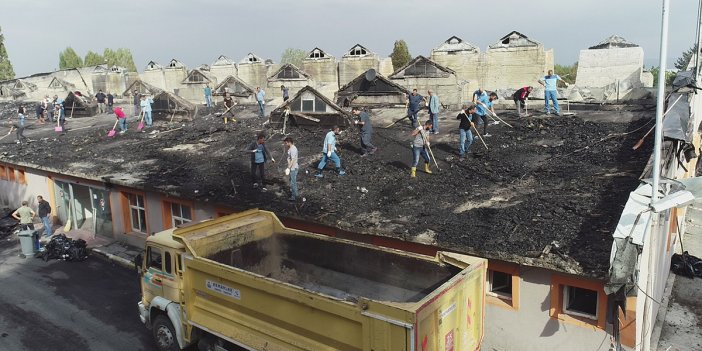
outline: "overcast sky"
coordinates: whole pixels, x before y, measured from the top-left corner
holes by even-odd
[[[405,39],[412,55],[429,55],[429,51],[454,34],[484,49],[511,31],[516,30],[554,50],[555,61],[559,64],[571,64],[577,61],[580,50],[596,44],[614,33],[644,48],[646,67],[658,64],[662,0],[591,0],[583,1],[543,0],[457,1],[375,0],[296,0],[292,1],[256,0],[245,1],[233,0],[129,0],[113,1],[1,0],[0,25],[11,61],[19,77],[58,68],[58,53],[70,45],[83,57],[89,49],[101,53],[105,47],[130,49],[140,72],[151,59],[163,64],[176,57],[192,68],[204,63],[211,64],[221,53],[238,61],[250,52],[279,63],[281,53],[288,47],[310,50],[317,46],[339,59],[347,49],[358,43],[383,56],[390,55],[395,39]],[[695,42],[697,0],[672,0],[668,65]]]

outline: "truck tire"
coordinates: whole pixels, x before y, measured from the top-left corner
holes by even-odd
[[[153,332],[153,336],[157,346],[160,351],[179,351],[180,349],[176,338],[176,334],[173,326],[169,318],[165,315],[158,315],[154,321],[152,329]]]

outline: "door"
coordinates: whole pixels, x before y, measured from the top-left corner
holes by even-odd
[[[109,198],[109,192],[107,191],[90,187],[90,194],[92,201],[93,215],[92,226],[94,234],[104,236],[110,238],[113,236],[112,216]]]
[[[161,247],[149,245],[147,248],[144,263],[144,273],[142,281],[142,289],[145,301],[148,305],[152,299],[157,296],[163,296],[163,255],[164,251]]]

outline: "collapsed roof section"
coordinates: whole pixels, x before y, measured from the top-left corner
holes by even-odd
[[[542,45],[538,42],[529,38],[525,35],[517,31],[513,31],[503,37],[497,42],[489,46],[488,50],[489,49],[514,48],[537,47]]]
[[[212,66],[228,66],[235,65],[235,61],[228,57],[224,55],[220,55],[211,65]]]
[[[186,77],[180,84],[205,84],[214,82],[214,78],[209,72],[199,69],[192,69]]]
[[[462,52],[479,53],[480,49],[472,44],[467,42],[456,36],[452,36],[437,47],[432,52],[442,52],[453,53]]]
[[[374,53],[363,46],[359,44],[357,44],[347,51],[343,58],[356,58],[370,56],[374,55]]]
[[[350,126],[351,115],[312,87],[308,85],[301,89],[295,96],[278,107],[271,114],[270,121],[273,126],[282,129],[284,124],[300,125],[327,128],[335,125],[344,126]]]
[[[603,49],[620,48],[635,47],[639,47],[639,45],[629,42],[622,37],[616,35],[612,35],[599,43],[599,44],[590,47],[587,49]]]
[[[268,77],[268,81],[277,81],[302,80],[306,80],[311,79],[309,75],[294,65],[289,63],[285,64],[279,69],[274,73]]]
[[[374,70],[370,69],[357,77],[339,89],[335,99],[340,106],[375,106],[394,105],[400,103],[404,103],[406,97],[411,91],[391,81]]]
[[[304,59],[305,60],[319,60],[334,59],[334,57],[328,54],[316,46],[314,49],[310,51]]]
[[[171,119],[178,115],[180,120],[192,120],[194,116],[196,116],[198,107],[181,97],[166,91],[161,91],[153,96],[152,110],[154,114],[162,114],[165,116],[170,116]]]
[[[88,98],[82,95],[79,95],[71,91],[69,92],[64,100],[63,106],[66,114],[71,117],[90,117],[94,116],[97,112],[97,102],[92,99],[93,98]]]
[[[252,96],[255,92],[253,87],[250,86],[245,82],[239,78],[231,75],[229,75],[218,85],[214,89],[213,95],[218,96],[222,96],[225,92],[229,92],[230,95],[243,98]]]
[[[137,80],[132,82],[122,94],[124,96],[133,96],[134,92],[138,95],[144,94],[155,95],[163,90],[141,80]]]
[[[263,63],[264,61],[262,58],[252,53],[248,53],[245,57],[241,59],[239,63],[242,64],[248,64]]]
[[[390,77],[392,79],[417,78],[445,78],[455,74],[455,71],[441,65],[421,55],[415,58],[405,65],[394,72]]]

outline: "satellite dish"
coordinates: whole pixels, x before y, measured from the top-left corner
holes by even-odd
[[[365,79],[370,82],[373,82],[376,78],[377,74],[375,69],[370,69],[366,71],[365,75]]]

